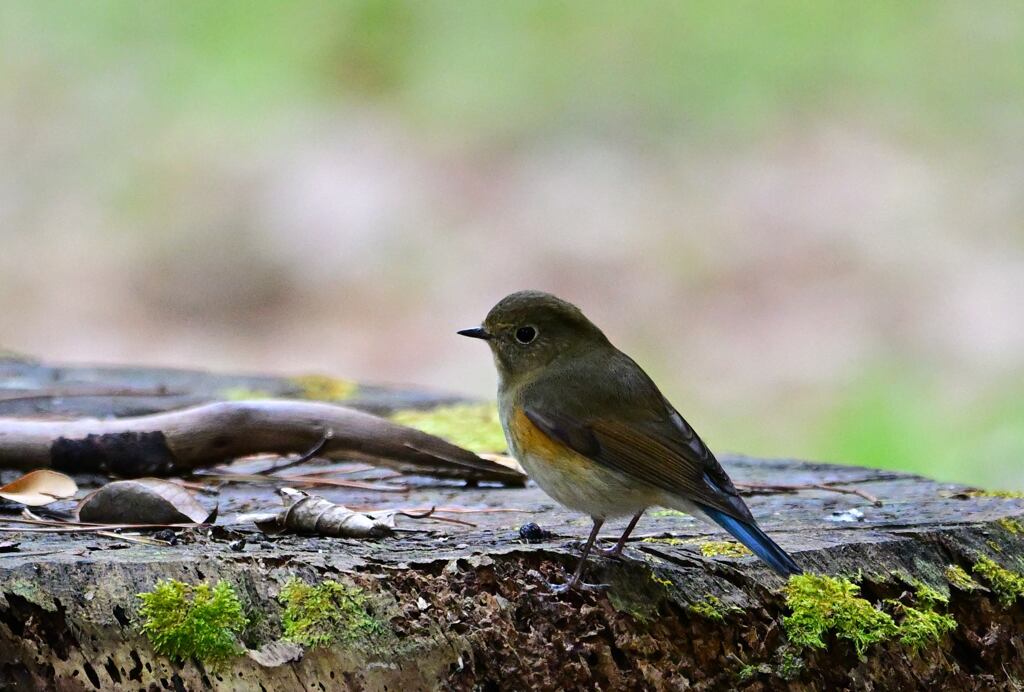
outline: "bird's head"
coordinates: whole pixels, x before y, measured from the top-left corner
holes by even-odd
[[[487,341],[492,351],[497,368],[504,384],[513,385],[561,357],[577,356],[595,348],[605,348],[610,344],[603,333],[574,305],[550,294],[538,291],[520,291],[506,296],[491,309],[480,327],[461,330],[459,334]]]

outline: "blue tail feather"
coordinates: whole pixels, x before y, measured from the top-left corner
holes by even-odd
[[[802,570],[789,555],[755,524],[744,522],[716,509],[701,505],[700,507],[706,515],[722,527],[782,576],[801,574]]]

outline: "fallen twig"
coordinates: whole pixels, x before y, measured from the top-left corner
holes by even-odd
[[[340,475],[345,475],[365,472],[380,468],[367,464],[349,464],[343,468],[335,467],[323,469],[311,469],[303,471],[300,475],[309,476],[319,476],[335,474]],[[386,478],[399,477],[403,474],[395,472],[391,472]],[[267,470],[268,473],[276,473],[279,467],[275,467]],[[289,475],[283,475],[284,479],[290,477]],[[377,476],[377,480],[385,478]]]
[[[409,487],[405,485],[388,485],[359,481],[325,478],[308,475],[295,475],[278,477],[273,475],[261,474],[203,473],[194,475],[198,478],[209,479],[231,483],[254,483],[341,487],[386,492],[409,492]]]
[[[406,510],[395,511],[395,514],[408,517],[414,519],[427,519],[472,527],[476,527],[477,524],[470,522],[451,518],[436,516],[434,507],[429,510],[422,512],[417,512]]]
[[[844,494],[850,494],[859,496],[878,507],[883,506],[883,502],[875,496],[860,489],[840,486],[826,483],[816,484],[758,484],[734,483],[737,488],[753,494],[776,492],[796,492],[802,490],[821,490]]]
[[[100,471],[128,477],[180,475],[232,459],[264,453],[286,455],[301,451],[329,459],[359,460],[405,472],[444,478],[496,481],[521,486],[527,478],[520,471],[480,457],[438,437],[357,410],[319,402],[275,400],[221,402],[152,415],[116,419],[31,420],[0,417],[0,463],[15,469],[51,468],[73,472]]]
[[[457,514],[466,514],[513,513],[540,513],[540,510],[523,509],[515,508],[494,508],[496,507],[484,508],[450,507],[432,507],[428,508],[418,508],[401,510],[407,512],[418,512],[431,511],[434,513]],[[357,506],[350,507],[354,510],[372,512],[377,510],[368,506]]]
[[[334,435],[333,430],[327,429],[319,441],[309,450],[295,459],[276,466],[269,471],[276,474],[281,471],[308,462],[317,456],[324,448],[328,442]]]
[[[0,531],[51,532],[87,532],[108,531],[124,529],[141,529],[198,528],[205,524],[189,523],[170,524],[106,523],[85,522],[73,520],[47,519],[40,517],[26,508],[20,517],[0,517],[0,523],[23,524],[30,525],[25,527],[0,526]]]
[[[57,548],[53,549],[30,551],[19,551],[0,553],[0,559],[7,557],[17,557],[21,558],[42,556],[55,554],[84,556],[88,551],[84,549],[79,549],[69,550],[66,548]]]
[[[123,524],[101,525],[82,525],[70,523],[63,525],[46,525],[35,527],[26,527],[0,526],[0,531],[5,532],[48,533],[67,533],[107,531],[122,529],[151,529],[156,530],[168,528],[195,528],[201,526],[197,524]],[[33,524],[29,521],[22,521],[18,523]]]
[[[120,540],[148,545],[167,546],[171,545],[168,541],[164,541],[145,536],[128,534],[121,534],[110,531],[102,530],[96,531],[97,535],[101,535],[107,537],[116,538]]]

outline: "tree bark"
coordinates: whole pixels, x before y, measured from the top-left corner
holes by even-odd
[[[964,488],[896,472],[795,461],[723,456],[722,462],[735,481],[753,486],[841,484],[881,499],[882,505],[821,489],[751,494],[748,504],[765,529],[809,572],[854,577],[864,598],[880,607],[926,583],[950,598],[942,610],[955,618],[957,628],[916,652],[894,638],[870,646],[860,658],[850,643],[827,634],[825,650],[801,648],[787,640],[785,583],[753,557],[705,557],[706,548],[728,539],[724,533],[678,513],[654,510],[644,515],[622,559],[592,558],[583,573],[587,582],[609,584],[607,591],[553,595],[548,586],[574,567],[589,520],[561,509],[534,486],[462,488],[424,477],[403,498],[355,488],[318,488],[311,491],[351,508],[469,510],[449,514],[474,526],[399,522],[402,528],[431,529],[374,541],[291,536],[269,538],[237,520],[239,513],[280,507],[271,489],[261,485],[231,484],[219,488],[220,521],[212,530],[182,530],[178,545],[148,545],[110,536],[6,532],[0,535],[0,685],[12,689],[433,689],[694,689],[698,690],[957,689],[1012,689],[1024,679],[1024,600],[1006,600],[973,569],[984,557],[1019,575],[1024,547],[1024,499],[972,493]],[[330,578],[362,590],[367,598],[366,614],[381,625],[378,634],[305,651],[300,660],[269,667],[240,655],[218,670],[195,661],[173,662],[157,655],[140,629],[139,595],[168,577],[192,584],[227,581],[240,596],[251,621],[241,640],[252,649],[282,638],[281,585],[294,576],[314,584]],[[978,588],[957,588],[946,577],[950,566],[960,567],[978,581]],[[613,541],[623,521],[608,524],[602,540]],[[84,490],[103,479],[79,475]],[[519,531],[528,522],[539,524],[542,531]]]

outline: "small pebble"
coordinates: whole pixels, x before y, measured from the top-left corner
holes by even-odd
[[[155,539],[167,542],[169,545],[174,546],[178,544],[178,538],[176,533],[171,529],[163,529],[156,532],[153,536]]]
[[[531,522],[520,526],[519,533],[520,538],[530,543],[540,542],[548,539],[552,537],[552,533],[542,528],[536,523]]]
[[[233,551],[240,552],[244,550],[246,543],[245,539],[238,539],[228,543],[228,547]]]

